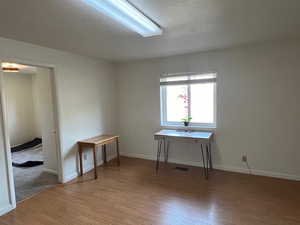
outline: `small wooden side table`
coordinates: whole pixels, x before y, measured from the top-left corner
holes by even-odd
[[[107,162],[106,145],[112,143],[116,142],[117,159],[117,163],[119,167],[120,165],[119,144],[119,136],[111,135],[101,135],[94,137],[80,141],[78,141],[79,150],[80,170],[80,176],[83,176],[83,167],[82,154],[85,148],[91,148],[93,149],[94,169],[94,176],[96,180],[98,176],[97,173],[97,164],[96,151],[97,147],[102,146],[102,155],[104,163],[105,165]]]

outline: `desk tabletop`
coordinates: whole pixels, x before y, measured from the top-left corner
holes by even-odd
[[[112,140],[116,138],[119,138],[119,136],[113,135],[101,135],[97,136],[83,140],[82,140],[77,143],[82,144],[91,144],[98,145],[105,142]]]
[[[154,136],[162,136],[184,138],[201,139],[205,139],[209,140],[213,136],[213,132],[204,132],[192,131],[174,130],[162,130],[154,134]]]

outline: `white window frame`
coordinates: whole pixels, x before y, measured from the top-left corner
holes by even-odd
[[[189,125],[190,128],[198,128],[211,129],[215,129],[217,126],[217,73],[213,72],[203,74],[195,73],[182,73],[174,75],[172,74],[160,76],[163,78],[174,76],[185,76],[202,75],[204,76],[208,74],[213,74],[215,75],[214,96],[214,108],[213,123],[195,123],[191,121]],[[185,127],[183,123],[184,122],[175,122],[167,121],[167,108],[166,89],[167,85],[161,85],[160,88],[160,106],[161,116],[160,114],[161,122],[161,126],[164,127],[176,127],[181,128]],[[188,85],[188,91],[190,97],[190,85],[188,82],[184,83],[180,84],[177,85]],[[189,111],[189,117],[191,116],[190,114],[191,112],[190,107],[191,107],[190,103],[188,103]]]

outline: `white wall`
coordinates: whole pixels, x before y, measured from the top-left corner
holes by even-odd
[[[84,57],[25,43],[7,39],[0,38],[0,59],[6,61],[12,61],[16,58],[33,63],[37,63],[54,65],[57,70],[56,79],[61,127],[63,171],[63,181],[66,181],[77,176],[77,147],[76,142],[81,139],[96,135],[102,133],[114,133],[115,129],[115,83],[113,65],[105,61],[94,60],[90,58]],[[7,172],[3,166],[5,163],[3,139],[2,131],[1,129],[0,148],[0,192],[0,212],[9,205],[8,199],[7,182]],[[91,167],[92,163],[90,154],[84,164],[86,168]],[[4,126],[1,120],[0,127]],[[102,159],[99,154],[99,161]]]
[[[34,112],[37,123],[43,142],[43,149],[44,169],[49,172],[57,173],[58,164],[57,147],[55,120],[54,111],[54,103],[53,96],[52,83],[53,79],[51,79],[52,71],[47,68],[36,67],[36,74],[32,75],[33,85]]]
[[[204,73],[213,71],[218,73],[217,88],[217,118],[216,141],[214,149],[214,163],[218,168],[235,171],[246,172],[246,167],[241,161],[242,154],[247,154],[249,163],[254,173],[296,179],[300,179],[300,168],[299,164],[300,154],[298,141],[300,126],[300,107],[299,103],[300,95],[300,62],[300,41],[291,41],[289,42],[276,42],[251,45],[227,50],[140,61],[119,64],[117,70],[118,104],[119,118],[119,127],[121,138],[121,149],[124,155],[153,159],[156,152],[156,145],[153,139],[154,132],[160,130],[160,109],[159,76],[163,73],[193,72]],[[170,160],[194,165],[201,165],[200,151],[193,145],[178,144],[171,146]]]
[[[7,106],[8,124],[10,140],[10,145],[15,146],[29,141],[38,136],[37,132],[34,111],[34,107],[32,91],[32,74],[14,73],[4,73],[4,78],[6,98]]]
[[[41,114],[43,113],[43,109],[41,108],[39,104],[40,96],[44,97],[45,96],[45,92],[44,91],[40,91],[37,76],[36,72],[35,74],[32,74],[32,89],[33,103],[33,107],[35,119],[36,129],[36,134],[39,136],[35,136],[42,138],[42,121]],[[46,67],[45,69],[47,69]],[[44,85],[46,85],[45,83]],[[35,69],[36,71],[36,68]]]

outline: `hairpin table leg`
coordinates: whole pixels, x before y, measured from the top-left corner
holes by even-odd
[[[168,140],[164,140],[164,157],[165,163],[168,163],[169,147],[170,142]]]
[[[207,173],[207,178],[209,174],[210,167],[209,164],[210,166],[210,154],[208,144],[206,144],[206,159]]]
[[[209,158],[209,165],[211,171],[213,169],[212,156],[211,143],[208,144]]]
[[[207,180],[208,178],[208,173],[206,165],[206,164],[205,160],[206,162],[205,154],[203,148],[203,144],[201,144],[201,150],[203,163],[204,175],[206,178]]]
[[[157,155],[156,168],[156,172],[158,172],[159,166],[160,157],[162,144],[162,140],[158,140],[158,146]]]
[[[117,165],[120,166],[120,160],[119,145],[119,138],[116,138],[116,145],[117,159]]]

